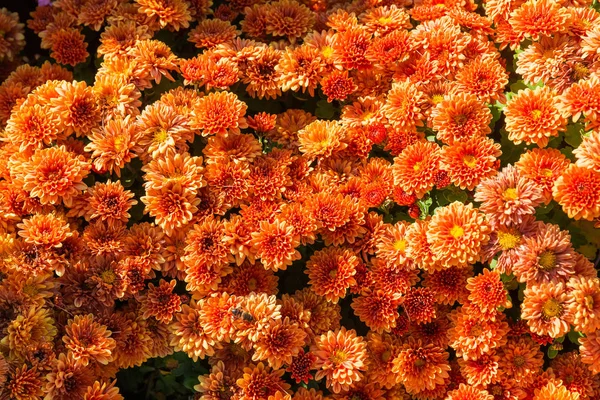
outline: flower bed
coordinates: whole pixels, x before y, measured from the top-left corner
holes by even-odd
[[[228,0],[57,0],[31,11],[27,20],[4,8],[0,14],[0,399],[72,399],[339,400],[592,400],[600,398],[600,283],[597,277],[600,235],[600,4],[586,0],[414,0]],[[25,51],[25,28],[38,36]]]

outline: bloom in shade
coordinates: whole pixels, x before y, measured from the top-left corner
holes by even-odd
[[[45,386],[45,390],[49,399],[62,400],[66,400],[76,398],[83,398],[88,386],[93,383],[93,377],[88,369],[71,357],[67,356],[63,353],[60,353],[49,374],[46,376],[47,382]]]
[[[244,117],[247,107],[245,103],[239,100],[236,94],[226,91],[220,92],[213,92],[199,99],[196,104],[192,114],[192,123],[196,129],[200,129],[203,136],[214,135],[212,134],[225,135],[228,133],[240,133],[240,128],[247,128],[247,123]]]
[[[538,335],[547,335],[554,338],[560,337],[568,333],[570,329],[570,323],[573,317],[571,310],[570,303],[573,301],[571,295],[567,292],[565,284],[560,283],[542,283],[538,285],[528,286],[524,291],[524,299],[520,309],[522,309],[521,316],[526,321],[532,331]]]
[[[112,352],[116,345],[115,340],[110,337],[112,332],[105,326],[94,320],[92,313],[85,316],[78,315],[68,322],[64,329],[66,334],[62,339],[71,357],[77,362],[87,366],[91,362],[97,362],[104,365],[111,361],[112,356]]]
[[[570,17],[569,13],[566,8],[559,3],[551,0],[529,0],[516,9],[511,13],[509,21],[515,32],[533,40],[537,40],[542,36],[550,36],[565,30]]]
[[[52,112],[58,114],[65,125],[67,133],[75,132],[77,136],[85,135],[99,122],[101,117],[99,108],[91,87],[88,87],[85,82],[79,82],[71,83],[63,81],[55,89],[59,96],[50,100]]]
[[[187,2],[180,0],[136,0],[136,3],[139,5],[138,12],[146,15],[152,18],[158,19],[161,28],[167,27],[178,32],[180,28],[188,28],[192,18],[190,14],[189,5]]]
[[[356,284],[355,275],[360,262],[357,256],[351,250],[330,246],[314,253],[307,262],[305,272],[309,277],[309,284],[314,292],[319,295],[323,296],[329,301],[335,303],[341,298],[345,297],[347,289]]]
[[[176,351],[183,351],[196,362],[199,358],[203,359],[207,356],[212,356],[215,350],[216,344],[215,340],[205,332],[200,317],[200,309],[203,303],[197,303],[194,299],[189,305],[183,305],[181,312],[175,313],[175,320],[168,326],[171,332],[170,345]]]
[[[92,385],[88,387],[86,392],[84,395],[83,400],[124,400],[123,396],[119,392],[119,388],[115,386],[117,380],[113,380],[111,383],[95,381]]]
[[[65,240],[73,235],[69,228],[67,221],[59,217],[53,214],[36,214],[29,218],[23,219],[22,223],[17,224],[17,227],[22,229],[18,231],[18,235],[24,238],[25,242],[44,247],[61,247]]]
[[[430,344],[424,344],[419,340],[410,339],[403,345],[393,362],[392,372],[398,374],[398,378],[409,393],[414,395],[426,390],[430,390],[443,383],[449,376],[448,372],[451,369],[448,360],[449,354],[441,347]]]
[[[212,48],[220,44],[231,42],[236,36],[237,32],[235,27],[230,22],[217,19],[204,19],[194,28],[189,33],[189,41],[195,44],[195,47],[200,48]]]
[[[311,348],[311,352],[316,358],[314,367],[318,369],[314,379],[319,380],[326,376],[326,384],[334,393],[338,393],[349,390],[352,384],[362,379],[363,375],[360,371],[365,370],[366,350],[366,344],[362,337],[358,336],[354,330],[347,330],[343,327],[335,331],[328,331],[327,333],[315,338]]]
[[[468,64],[456,74],[456,81],[457,85],[455,90],[458,92],[466,92],[476,95],[481,101],[488,102],[492,102],[496,100],[503,102],[505,100],[504,89],[508,82],[508,75],[505,69],[496,58],[480,56]]]
[[[595,391],[598,386],[595,374],[582,363],[580,354],[576,351],[560,354],[552,361],[550,366],[555,373],[557,379],[561,379],[565,388],[566,388],[573,394],[577,394],[583,397],[593,398]]]
[[[463,304],[466,300],[469,293],[466,287],[467,281],[473,274],[472,267],[455,267],[445,268],[427,273],[424,278],[423,286],[432,289],[436,298],[436,303],[443,304],[452,305],[457,301]]]
[[[61,29],[54,33],[53,33],[51,38],[52,42],[50,56],[61,64],[66,64],[74,66],[85,61],[89,54],[87,51],[87,44],[85,41],[85,36],[76,29],[74,28],[69,28],[65,29]]]
[[[560,131],[565,129],[567,120],[558,110],[556,104],[556,93],[550,88],[546,86],[542,86],[534,89],[529,89],[521,90],[513,97],[508,102],[504,110],[506,126],[508,133],[508,138],[516,144],[524,142],[527,144],[535,143],[540,147],[546,147],[550,138],[558,136]]]
[[[299,149],[305,155],[310,158],[318,157],[321,158],[326,158],[346,148],[347,144],[343,142],[345,134],[344,129],[340,123],[336,121],[317,120],[309,124],[298,132]]]
[[[448,392],[444,400],[494,400],[494,396],[489,393],[485,390],[479,389],[473,386],[471,386],[461,383],[457,389]]]
[[[484,269],[482,274],[478,275],[467,280],[467,288],[470,292],[468,299],[472,305],[478,308],[483,316],[488,317],[494,317],[497,312],[499,307],[506,308],[510,308],[512,305],[499,273],[488,269]]]
[[[554,183],[564,172],[570,163],[566,156],[557,149],[548,148],[544,149],[535,148],[520,155],[520,160],[513,165],[519,170],[521,175],[533,181],[542,188],[543,192],[544,201],[547,205],[552,199],[552,190]],[[574,154],[580,147],[574,150]]]
[[[257,361],[266,360],[272,368],[278,369],[283,365],[290,365],[294,356],[296,356],[305,344],[306,332],[295,323],[290,322],[289,317],[284,319],[272,320],[269,324],[262,328],[259,339],[254,348],[253,361]]]
[[[544,355],[540,349],[540,345],[535,343],[530,337],[522,337],[512,338],[508,340],[505,346],[503,346],[500,352],[500,368],[506,375],[510,379],[521,385],[526,385],[530,383],[535,375],[541,372],[544,362]]]
[[[444,143],[451,144],[457,141],[461,141],[478,136],[483,137],[491,132],[489,125],[492,119],[492,114],[488,107],[480,100],[475,95],[467,93],[459,93],[446,96],[443,100],[436,105],[431,112],[432,125],[432,129],[436,131],[436,137]]]
[[[286,372],[282,369],[274,370],[262,363],[258,363],[257,365],[251,364],[243,369],[243,376],[236,381],[237,386],[241,389],[240,398],[249,399],[264,399],[274,395],[279,392],[289,390],[290,386],[280,377]],[[283,400],[280,396],[279,399]]]
[[[152,283],[148,283],[148,289],[145,295],[139,299],[141,306],[140,310],[142,314],[143,318],[155,317],[159,321],[166,323],[170,322],[172,319],[174,314],[181,311],[181,297],[173,292],[177,281],[173,280],[169,282],[161,279],[158,286],[156,286]]]
[[[293,0],[281,0],[279,1],[270,3],[265,18],[265,33],[276,37],[281,36],[287,37],[293,44],[297,38],[303,37],[312,27],[315,21],[314,14],[308,7]]]
[[[8,374],[8,378],[3,387],[3,391],[0,394],[6,394],[10,398],[28,400],[39,399],[44,396],[43,385],[44,380],[42,378],[39,371],[34,367],[28,368],[26,364],[23,364],[22,367],[17,367]]]
[[[424,117],[423,109],[426,102],[426,95],[417,89],[417,87],[408,81],[398,82],[393,84],[392,88],[388,93],[385,105],[381,109],[382,112],[392,125],[401,130],[410,130],[417,126],[422,126]]]
[[[570,291],[573,301],[569,306],[573,319],[573,325],[576,331],[586,333],[591,333],[600,328],[600,281],[596,278],[591,278],[580,276],[572,276],[567,283],[567,287]]]
[[[66,146],[57,146],[36,151],[31,158],[28,164],[27,172],[24,178],[23,189],[30,192],[31,197],[38,197],[41,204],[56,204],[62,201],[67,207],[71,206],[74,198],[83,190],[88,186],[82,181],[88,174],[91,166],[86,162],[82,156],[76,156],[67,150]]]
[[[572,246],[568,231],[562,231],[558,225],[538,223],[538,228],[536,234],[528,237],[523,237],[521,246],[515,252],[516,257],[515,262],[512,267],[513,272],[519,281],[530,283],[564,282],[575,273],[575,252]]]
[[[156,223],[164,230],[167,235],[172,235],[175,230],[184,226],[192,220],[194,213],[198,210],[197,206],[202,201],[196,195],[195,191],[187,190],[178,182],[167,182],[163,187],[157,188],[149,188],[146,192],[146,196],[142,196],[140,200],[145,204],[145,211],[155,218]]]
[[[556,181],[552,190],[554,198],[562,207],[569,217],[577,220],[581,219],[590,220],[600,217],[600,172],[592,169],[571,164]]]
[[[542,189],[532,181],[521,175],[517,169],[511,165],[507,165],[498,175],[483,180],[477,187],[474,197],[475,201],[480,202],[480,210],[485,213],[492,226],[513,224],[517,225],[521,223],[524,216],[535,214],[535,208],[543,202],[543,198]]]
[[[435,257],[442,265],[464,267],[479,260],[481,247],[489,241],[489,234],[491,230],[483,214],[474,209],[472,204],[465,205],[459,202],[454,202],[449,205],[437,210],[429,223],[427,234],[427,240]]]
[[[595,331],[590,333],[583,337],[579,338],[580,345],[579,350],[581,357],[581,361],[588,366],[591,371],[596,374],[600,372],[600,331]]]
[[[435,143],[427,141],[419,141],[405,148],[400,155],[395,158],[392,168],[392,172],[394,177],[394,184],[400,187],[407,193],[414,194],[420,199],[435,186],[436,176],[439,167],[440,151],[439,146]]]
[[[417,323],[427,323],[432,321],[436,317],[435,298],[433,291],[429,288],[411,288],[409,292],[402,298],[401,304],[409,319]]]
[[[575,392],[570,391],[568,388],[562,385],[555,384],[554,382],[548,382],[546,385],[539,389],[535,390],[534,395],[534,400],[580,400],[580,394]]]
[[[452,183],[461,189],[473,190],[479,184],[482,179],[488,178],[496,174],[499,163],[498,157],[502,154],[499,143],[495,143],[492,139],[483,138],[478,136],[474,136],[463,141],[456,141],[451,145],[442,147],[440,155],[440,169],[447,172],[449,178]]]
[[[379,333],[385,331],[389,331],[396,326],[396,320],[399,316],[397,310],[400,300],[389,294],[383,291],[379,290],[359,296],[353,299],[351,306],[354,311],[355,315],[359,317],[370,329]]]
[[[290,373],[290,377],[296,381],[296,383],[305,382],[303,383],[308,383],[313,377],[312,373],[309,371],[313,369],[314,363],[316,359],[315,355],[309,352],[306,352],[301,348],[297,355],[293,358],[286,371]]]
[[[348,74],[347,70],[339,71],[341,70],[335,70],[321,80],[320,84],[321,84],[323,93],[327,96],[327,101],[330,102],[337,100],[343,101],[358,88],[351,77]]]

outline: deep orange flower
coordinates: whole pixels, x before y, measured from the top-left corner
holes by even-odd
[[[20,399],[32,399],[41,398],[44,394],[43,388],[45,379],[43,379],[39,371],[34,367],[28,368],[27,364],[23,364],[22,367],[17,367],[9,373],[4,388],[8,396]]]
[[[523,319],[527,321],[531,331],[539,335],[548,335],[555,338],[565,335],[570,329],[570,323],[573,317],[570,306],[573,300],[571,296],[567,293],[565,285],[560,282],[556,283],[541,283],[538,285],[533,285],[525,289],[521,315]]]
[[[464,92],[476,95],[481,101],[488,102],[493,102],[497,100],[503,103],[505,99],[504,92],[504,88],[508,82],[508,75],[505,69],[497,59],[489,57],[478,57],[465,66],[456,76],[456,92]]]
[[[138,11],[140,13],[146,14],[147,16],[158,20],[161,28],[167,27],[171,30],[179,31],[180,28],[189,28],[189,23],[192,19],[188,3],[181,0],[136,0],[136,2],[139,6]]]
[[[543,387],[535,391],[535,400],[579,400],[579,394],[569,391],[569,389],[564,386],[555,384],[550,382]]]
[[[552,148],[543,149],[535,148],[522,154],[519,160],[514,165],[519,171],[520,175],[524,176],[532,180],[543,189],[544,202],[547,204],[552,200],[552,189],[555,181],[564,173],[570,162],[558,149],[550,149]],[[583,147],[574,150],[574,154]]]
[[[435,174],[439,169],[440,150],[439,146],[433,142],[423,141],[419,141],[403,150],[401,154],[394,159],[394,163],[392,169],[395,184],[399,186],[407,193],[413,193],[420,199],[435,186]]]
[[[379,290],[359,296],[353,299],[351,306],[355,314],[372,330],[381,334],[384,331],[389,331],[396,326],[396,319],[399,317],[397,309],[401,299],[383,291]]]
[[[14,111],[7,122],[6,131],[7,138],[14,144],[19,146],[21,151],[37,149],[49,144],[64,136],[60,133],[63,129],[63,124],[58,115],[49,112],[48,108],[38,104],[25,104]]]
[[[301,258],[300,253],[295,249],[299,246],[300,240],[299,236],[294,234],[291,226],[284,221],[276,223],[270,223],[267,221],[261,221],[259,232],[253,232],[251,244],[257,256],[265,267],[276,271],[280,269],[285,270],[293,261]]]
[[[343,101],[357,89],[357,87],[352,78],[348,74],[348,70],[338,71],[340,70],[335,70],[321,80],[322,91],[327,97],[328,102],[335,100]]]
[[[335,63],[340,65],[345,69],[349,70],[354,69],[367,69],[372,64],[366,59],[366,54],[369,47],[371,35],[368,31],[361,27],[357,26],[355,28],[347,30],[343,32],[338,32],[334,39],[331,47],[333,52],[332,56]]]
[[[217,19],[205,19],[189,32],[189,41],[195,44],[196,48],[212,48],[220,44],[231,42],[237,36],[237,30],[230,22]]]
[[[309,124],[299,131],[298,136],[299,144],[299,148],[307,157],[312,158],[318,157],[325,158],[329,157],[342,150],[347,146],[343,141],[344,136],[344,129],[338,122],[334,121],[317,120]]]
[[[510,16],[510,23],[517,33],[521,33],[526,37],[536,41],[542,36],[550,36],[565,30],[570,16],[566,9],[559,3],[548,0],[529,0],[513,11]]]
[[[366,344],[362,337],[358,336],[354,330],[347,331],[345,327],[335,331],[330,331],[322,335],[315,338],[310,351],[316,356],[315,367],[319,369],[315,376],[316,381],[326,377],[326,384],[334,393],[338,393],[344,390],[348,391],[353,383],[361,380],[363,375],[360,371],[365,370],[366,350]]]
[[[85,41],[85,37],[76,29],[70,28],[68,29],[61,29],[52,35],[51,55],[57,62],[74,66],[85,61],[89,55],[86,49],[88,45]]]
[[[315,21],[314,14],[305,5],[292,0],[282,0],[270,3],[265,18],[265,33],[276,37],[281,36],[285,37],[293,43],[295,42],[297,38],[301,38],[310,31]]]
[[[93,220],[97,218],[108,223],[110,225],[128,221],[130,216],[128,212],[133,205],[137,204],[137,200],[133,199],[135,195],[130,191],[124,189],[120,181],[112,182],[110,180],[105,183],[96,183],[93,187],[88,190],[88,202],[89,211],[85,217],[89,220]]]
[[[223,135],[230,133],[240,133],[240,128],[246,128],[247,126],[244,116],[247,108],[246,104],[239,100],[235,94],[230,92],[213,92],[199,100],[193,112],[192,119],[194,127],[201,130],[203,136],[214,135],[212,134]]]
[[[409,319],[410,320],[419,324],[431,322],[436,317],[435,298],[433,291],[429,288],[411,288],[408,292],[402,299],[401,304]]]
[[[151,283],[148,284],[148,290],[146,294],[139,299],[141,306],[140,310],[143,314],[143,318],[155,317],[159,321],[165,323],[170,322],[174,314],[181,311],[181,299],[179,295],[172,293],[177,282],[174,280],[167,282],[161,279],[158,286]]]
[[[448,353],[441,348],[430,344],[424,344],[417,340],[409,339],[401,348],[399,353],[393,361],[394,365],[392,371],[397,374],[399,379],[407,390],[407,392],[415,395],[426,390],[430,390],[443,383],[449,376],[450,366],[448,362]]]
[[[241,389],[241,398],[255,399],[262,398],[267,398],[283,391],[289,390],[290,386],[281,378],[285,371],[283,369],[273,370],[262,363],[258,363],[257,365],[251,364],[243,369],[243,376],[236,381],[237,386]],[[281,395],[277,399],[284,400]]]
[[[540,349],[540,345],[536,343],[528,337],[521,337],[519,338],[513,338],[509,339],[506,345],[500,350],[500,368],[507,376],[510,379],[521,385],[525,385],[530,384],[532,380],[541,370],[544,363],[544,355]]]
[[[431,289],[436,297],[436,303],[452,305],[457,301],[462,304],[466,302],[469,292],[466,287],[467,280],[473,276],[473,272],[471,267],[450,267],[427,273],[424,278],[423,286]]]
[[[392,89],[388,93],[385,105],[381,109],[382,112],[389,121],[392,124],[397,128],[403,130],[410,130],[417,126],[422,126],[424,117],[423,110],[425,104],[426,98],[425,94],[420,91],[417,87],[408,81],[397,82],[392,85]]]
[[[546,86],[530,89],[525,89],[518,92],[516,96],[512,97],[508,102],[504,110],[506,125],[506,129],[509,133],[508,137],[517,145],[524,141],[527,144],[535,143],[540,147],[546,147],[550,138],[558,136],[560,131],[564,131],[566,124],[566,120],[557,109],[556,93],[551,89]]]
[[[492,115],[487,106],[473,94],[465,93],[456,93],[458,94],[449,95],[435,106],[431,112],[432,128],[437,131],[436,135],[438,139],[447,144],[452,144],[457,141],[461,142],[476,136],[484,137],[491,132],[489,125],[492,119]]]
[[[467,280],[467,288],[470,293],[468,299],[474,307],[478,308],[485,318],[493,318],[497,312],[499,312],[498,308],[511,308],[512,304],[508,297],[508,293],[504,287],[504,284],[501,280],[500,274],[496,271],[492,271],[488,269],[484,269],[482,274],[478,275]]]
[[[247,61],[242,80],[247,85],[246,90],[251,96],[260,98],[273,99],[281,94],[281,71],[276,68],[281,58],[282,51],[269,47],[257,47],[253,52],[251,58]],[[272,127],[264,131],[269,131]]]
[[[171,332],[170,345],[177,351],[183,351],[196,362],[199,358],[203,359],[207,356],[212,356],[217,346],[215,340],[205,333],[200,318],[199,309],[203,306],[203,302],[197,303],[193,299],[190,305],[183,305],[181,312],[175,314],[175,320],[168,326]]]
[[[65,219],[53,214],[36,214],[31,217],[23,220],[22,223],[16,224],[19,229],[18,233],[20,237],[23,237],[26,242],[46,248],[55,247],[61,247],[66,239],[73,235]]]
[[[592,220],[600,216],[600,172],[587,168],[571,164],[555,182],[553,188],[553,195],[555,200],[559,203],[570,218],[578,219]]]
[[[574,84],[564,91],[558,99],[558,107],[564,117],[571,117],[573,122],[577,122],[583,115],[586,124],[596,128],[600,122],[600,91],[598,88],[600,84],[600,78],[595,74],[589,78]]]
[[[253,361],[257,361],[266,360],[272,368],[278,369],[283,365],[291,365],[293,357],[297,355],[302,348],[305,342],[306,332],[300,328],[297,324],[293,323],[287,318],[283,320],[274,320],[264,327],[254,350]]]
[[[151,188],[146,191],[146,196],[143,196],[139,199],[145,204],[145,211],[155,218],[157,224],[164,230],[167,235],[171,235],[178,229],[184,226],[193,219],[194,213],[198,210],[197,207],[201,200],[196,197],[196,193],[185,189],[178,183],[169,182],[164,186],[158,189]]]
[[[451,145],[442,147],[440,155],[440,169],[446,171],[451,182],[458,187],[462,189],[473,190],[479,183],[483,179],[488,178],[496,174],[499,162],[498,158],[502,154],[499,143],[495,143],[492,139],[482,138],[478,136],[474,136],[463,141],[456,141]]]
[[[101,364],[106,364],[112,360],[112,351],[116,345],[115,340],[110,337],[112,332],[96,320],[92,314],[84,316],[75,316],[65,327],[65,335],[62,339],[71,357],[77,362],[85,366],[92,362],[97,362]]]
[[[354,277],[359,261],[355,254],[353,254],[351,250],[330,246],[313,254],[307,262],[305,272],[309,277],[309,284],[314,292],[319,295],[323,296],[329,301],[335,303],[341,298],[345,297],[347,290],[357,282]]]
[[[591,169],[597,172],[600,172],[600,130],[594,130],[584,137],[581,144],[577,148],[573,150],[573,154],[576,156],[578,165]]]
[[[494,396],[490,394],[487,390],[482,390],[475,387],[466,385],[461,383],[458,388],[447,393],[446,400],[493,400]]]
[[[279,64],[275,68],[276,72],[280,74],[281,89],[284,91],[290,90],[295,91],[308,92],[311,96],[315,96],[315,91],[324,71],[324,66],[320,58],[320,54],[316,48],[306,45],[302,45],[293,49],[288,47],[282,54]]]

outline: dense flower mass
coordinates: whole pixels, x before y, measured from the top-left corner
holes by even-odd
[[[595,0],[43,0],[24,14],[0,8],[0,400],[119,400],[124,399],[285,400],[592,400],[600,398],[600,59],[600,5]]]

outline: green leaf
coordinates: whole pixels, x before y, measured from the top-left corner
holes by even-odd
[[[496,268],[498,262],[497,258],[493,258],[489,264],[490,269],[492,269],[492,270]]]
[[[564,139],[566,143],[573,147],[573,148],[577,148],[581,143],[583,139],[583,135],[585,134],[585,130],[584,126],[580,123],[568,124]]]
[[[555,340],[554,341],[558,343],[561,343],[561,345],[564,341],[566,336],[560,336],[562,337],[555,338]]]
[[[571,161],[576,161],[576,158],[573,153],[573,147],[567,146],[565,146],[560,149],[560,152],[564,155]]]
[[[583,335],[582,333],[572,330],[567,335],[570,342],[576,345],[579,345],[579,339],[584,336]]]
[[[420,212],[420,219],[424,219],[429,215],[429,211],[432,204],[433,204],[433,199],[430,197],[425,198],[427,199],[422,199],[418,200],[416,204],[418,205]]]
[[[554,359],[559,353],[559,351],[554,349],[551,345],[548,350],[547,353],[549,359]]]
[[[319,100],[316,105],[317,105],[316,112],[315,110],[315,114],[318,118],[325,119],[331,119],[334,117],[335,113],[335,108],[332,103],[329,103],[325,100]]]

